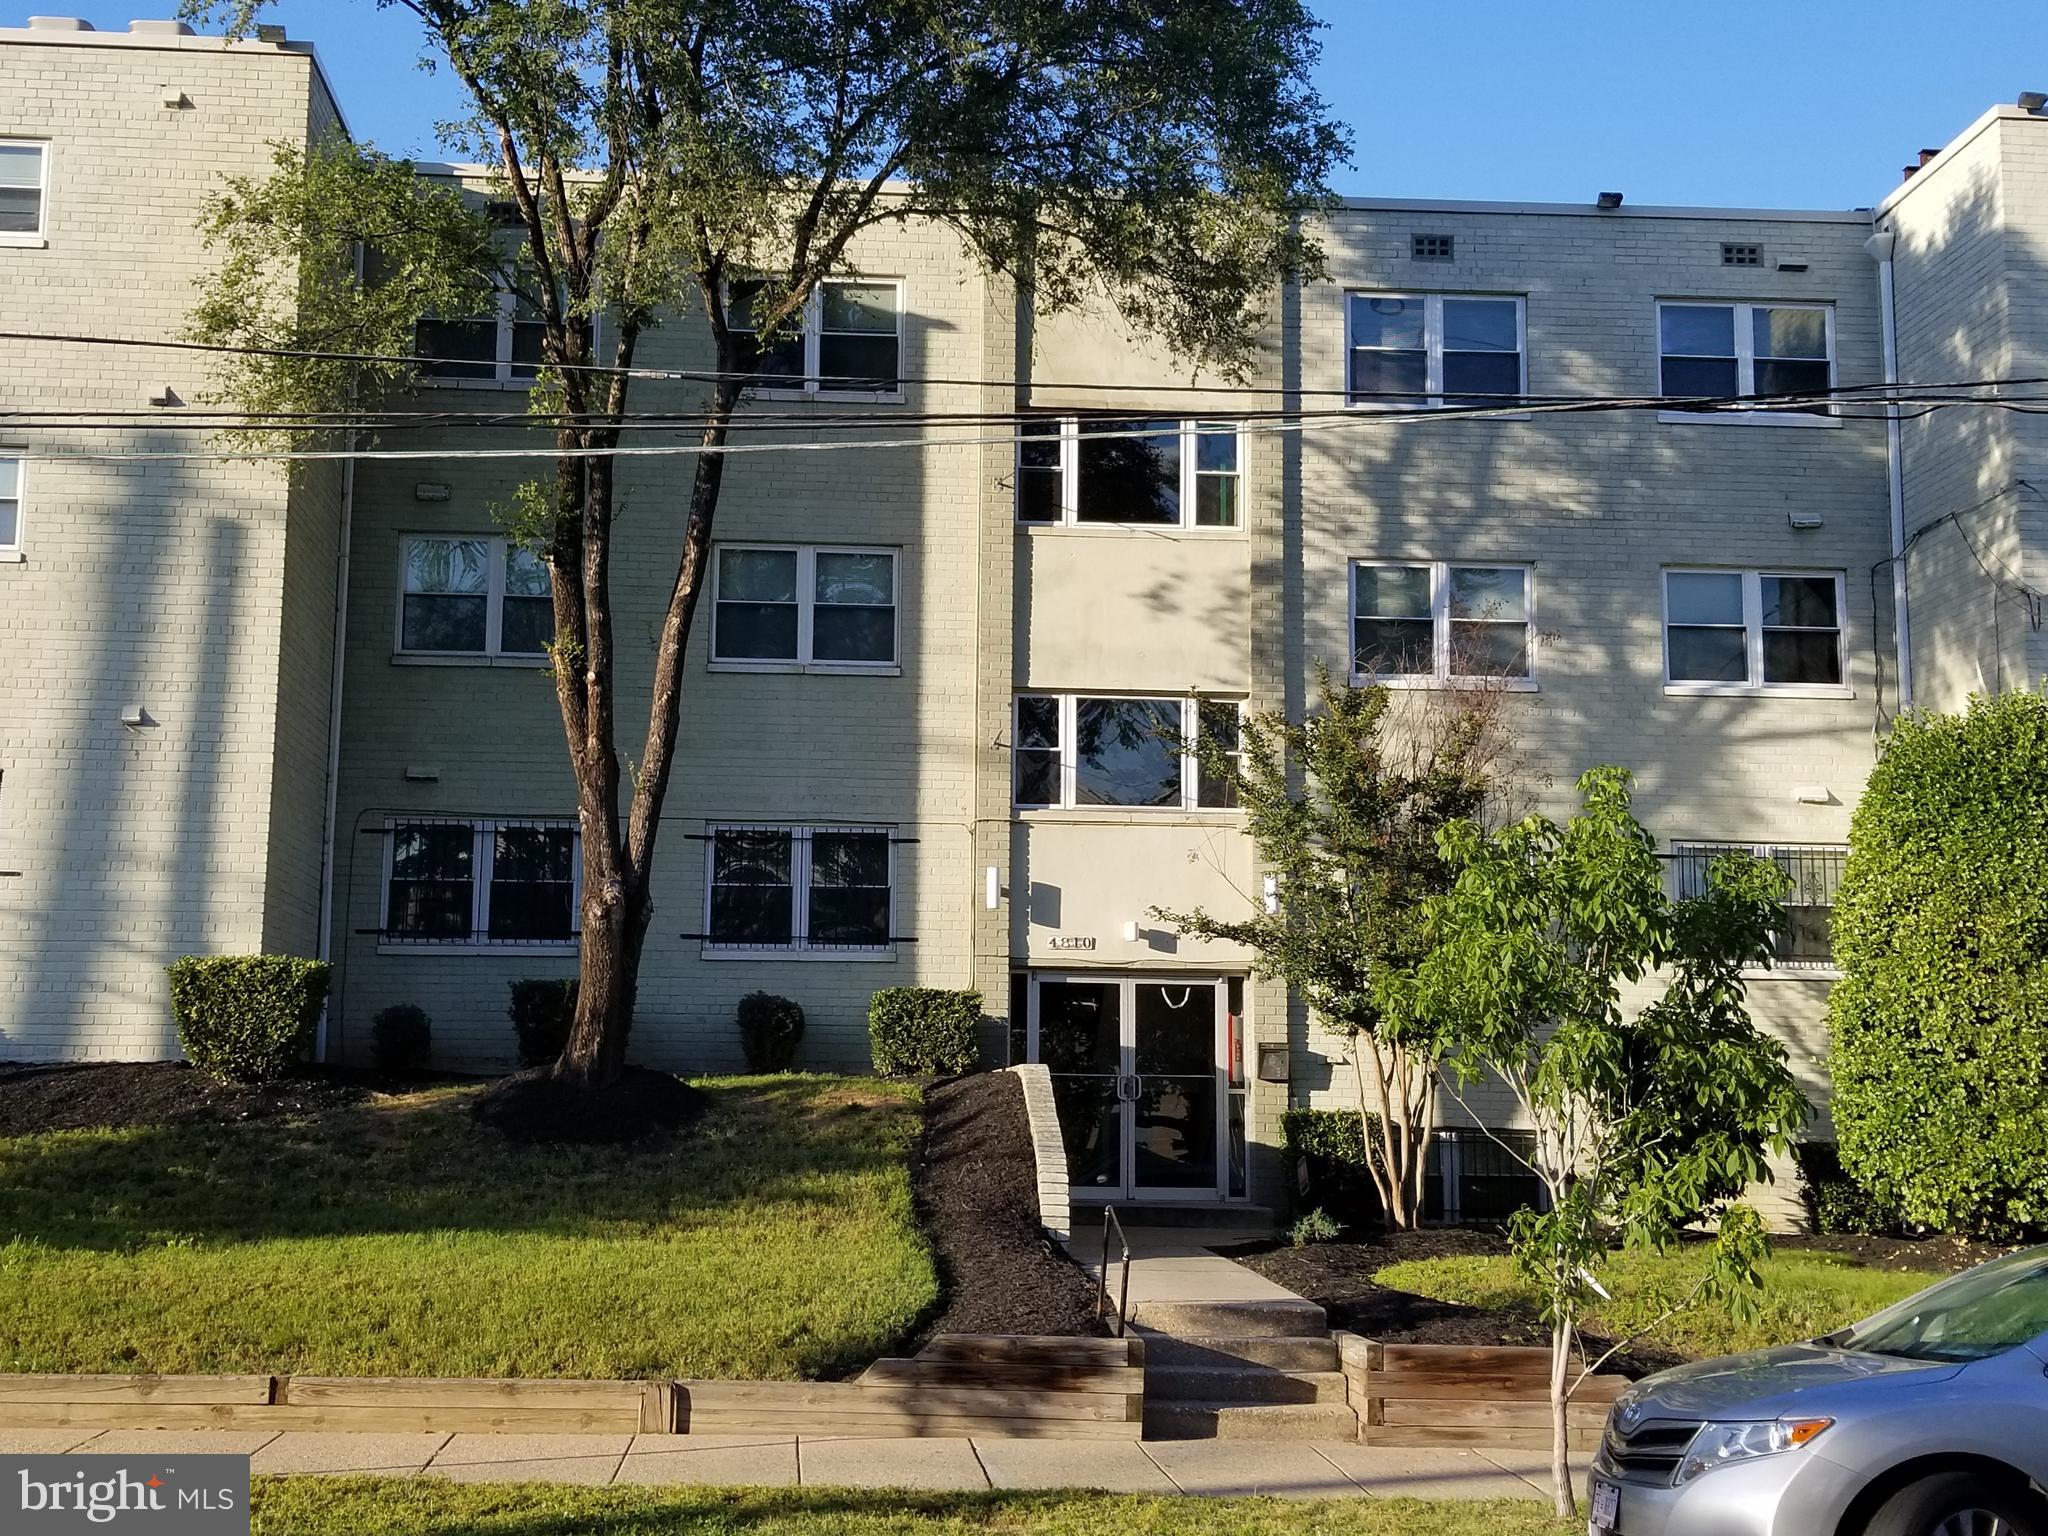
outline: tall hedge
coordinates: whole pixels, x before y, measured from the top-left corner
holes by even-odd
[[[1834,914],[1834,954],[1844,973],[1830,1003],[1833,1110],[1842,1165],[1876,1200],[1898,1206],[1908,1221],[1995,1236],[2048,1227],[2048,699],[2022,694],[1972,702],[1967,715],[1900,720],[1852,819],[1851,848]]]

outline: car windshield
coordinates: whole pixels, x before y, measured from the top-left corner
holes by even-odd
[[[1922,1360],[1963,1362],[1991,1358],[2048,1332],[2048,1248],[2037,1248],[1988,1263],[1944,1281],[1861,1323],[1830,1336],[1827,1342],[1850,1350]]]

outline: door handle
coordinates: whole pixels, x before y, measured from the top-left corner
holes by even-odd
[[[1142,1084],[1138,1074],[1123,1074],[1118,1077],[1117,1090],[1119,1102],[1136,1103],[1141,1096]]]

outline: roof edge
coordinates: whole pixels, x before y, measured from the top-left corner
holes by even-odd
[[[1337,206],[1343,211],[1418,212],[1588,217],[1606,220],[1638,219],[1729,220],[1768,222],[1869,224],[1874,216],[1872,209],[1822,210],[1673,205],[1644,205],[1606,210],[1587,204],[1525,201],[1491,201],[1349,197],[1340,199]]]

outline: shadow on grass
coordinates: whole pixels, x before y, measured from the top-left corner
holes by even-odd
[[[843,1198],[849,1181],[904,1167],[916,1128],[916,1105],[897,1091],[860,1081],[795,1076],[704,1083],[709,1105],[700,1120],[672,1140],[617,1147],[519,1146],[470,1119],[471,1088],[440,1088],[274,1119],[51,1133],[0,1140],[0,1233],[28,1246],[120,1252],[180,1243],[218,1244],[392,1233],[479,1232],[573,1235],[643,1235],[729,1220],[734,1204],[830,1203]]]

